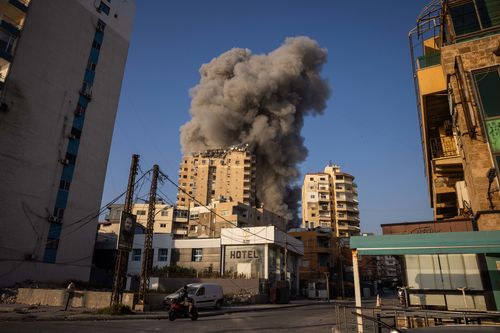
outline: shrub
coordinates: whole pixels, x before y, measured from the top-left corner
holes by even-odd
[[[133,313],[130,307],[129,306],[120,303],[116,304],[113,304],[112,306],[104,308],[97,310],[97,313],[101,314],[120,315],[131,314]]]

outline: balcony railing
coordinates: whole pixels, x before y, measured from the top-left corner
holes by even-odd
[[[458,154],[456,146],[454,137],[448,136],[444,137],[430,138],[429,142],[431,150],[432,158],[438,158],[455,156]]]
[[[421,69],[428,67],[433,66],[440,64],[441,54],[438,50],[429,54],[420,56],[417,58],[418,64],[418,68]]]

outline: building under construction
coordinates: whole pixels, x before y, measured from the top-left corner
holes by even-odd
[[[435,0],[423,9],[417,20],[417,25],[409,34],[422,144],[431,205],[434,210],[434,220],[443,220],[461,217],[475,218],[478,230],[492,230],[500,228],[500,202],[498,176],[500,161],[500,66],[500,2],[496,0]]]

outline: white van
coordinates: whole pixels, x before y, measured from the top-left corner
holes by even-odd
[[[221,286],[216,284],[202,283],[193,283],[187,285],[188,289],[188,296],[194,299],[195,305],[199,308],[213,307],[216,309],[220,309],[222,305],[223,301],[223,290]],[[182,288],[175,292],[166,296],[164,299],[164,304],[169,305],[173,299],[178,298]]]

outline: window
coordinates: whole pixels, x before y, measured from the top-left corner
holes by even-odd
[[[65,159],[66,159],[68,164],[70,164],[74,165],[76,162],[76,155],[68,153],[66,153]]]
[[[205,289],[206,288],[202,287],[196,292],[196,296],[201,296],[205,295]]]
[[[136,213],[136,215],[146,215],[146,211],[144,210],[137,210]]]
[[[320,177],[320,180],[323,181],[326,179],[324,177]]]
[[[60,187],[60,189],[68,191],[70,186],[70,182],[69,181],[61,180],[60,183],[59,189]]]
[[[164,248],[159,248],[158,251],[158,261],[163,262],[167,261],[168,253],[168,249]]]
[[[97,42],[99,41],[94,40],[92,46],[92,48],[95,48],[96,50],[100,50],[101,46],[101,43]]]
[[[201,262],[203,257],[203,249],[201,248],[193,248],[192,251],[192,256],[191,261],[196,262]]]
[[[71,136],[75,138],[76,139],[80,139],[81,135],[81,130],[75,129],[77,128],[72,127],[71,132]]]
[[[500,4],[494,0],[469,0],[460,2],[457,4],[451,4],[449,10],[454,31],[456,36],[459,36],[483,30],[500,24]]]
[[[312,199],[315,199],[317,197],[314,195],[310,195],[311,200]]]
[[[141,254],[142,250],[140,249],[133,249],[132,252],[132,257],[131,261],[141,261]]]
[[[97,25],[97,30],[102,32],[102,30],[103,32],[106,25],[104,22],[99,19]]]
[[[309,180],[312,181],[315,179],[312,177],[310,177]]]
[[[498,97],[498,93],[500,90],[500,67],[493,67],[473,73],[473,76],[480,106],[484,121],[485,129],[487,133],[489,145],[497,167],[497,173],[500,168],[500,100]]]
[[[100,5],[98,9],[101,12],[106,13],[104,14],[109,15],[110,9],[110,7],[102,1],[101,1]]]
[[[87,66],[87,68],[93,71],[95,71],[97,65],[93,60],[89,60]]]
[[[164,209],[161,211],[161,216],[168,216],[168,210]]]
[[[84,114],[85,112],[85,107],[81,106],[83,105],[77,104],[75,111],[75,114],[79,116],[80,115]]]
[[[313,213],[312,215],[311,213],[311,217],[315,217],[317,215]]]
[[[160,223],[160,228],[166,228],[166,223]]]

